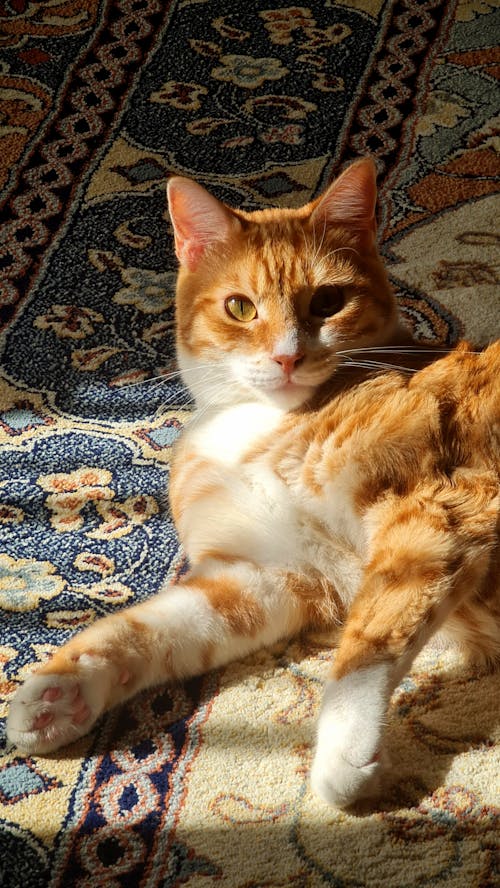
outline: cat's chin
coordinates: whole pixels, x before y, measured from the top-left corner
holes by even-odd
[[[304,386],[292,383],[289,383],[278,388],[270,390],[260,391],[264,400],[273,404],[286,411],[295,409],[303,404],[312,397],[315,390],[315,386]]]

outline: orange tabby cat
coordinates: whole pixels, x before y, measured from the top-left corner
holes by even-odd
[[[325,691],[312,774],[312,788],[330,804],[345,805],[375,790],[383,760],[383,724],[390,695],[425,642],[438,629],[448,630],[480,662],[500,660],[499,554],[500,342],[477,354],[464,344],[446,356],[429,355],[418,372],[396,366],[417,350],[404,330],[375,243],[375,176],[373,163],[366,158],[349,167],[320,198],[297,210],[274,209],[250,213],[229,209],[192,181],[174,177],[167,188],[180,268],[177,293],[178,360],[198,409],[176,449],[170,490],[173,514],[192,567],[189,576],[143,603],[101,620],[75,637],[23,684],[12,701],[8,723],[8,738],[27,752],[47,753],[87,732],[101,713],[148,686],[197,674],[304,629],[344,627]]]

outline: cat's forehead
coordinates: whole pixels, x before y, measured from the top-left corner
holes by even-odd
[[[275,237],[264,237],[247,244],[244,253],[233,262],[226,279],[227,284],[231,280],[233,287],[252,297],[265,298],[279,297],[280,301],[287,298],[292,299],[296,292],[314,285],[315,276],[301,251],[297,250],[287,239],[279,239]]]
[[[309,290],[325,282],[348,284],[353,276],[352,254],[344,249],[334,250],[324,231],[312,229],[304,225],[302,221],[292,216],[285,218],[275,216],[269,211],[264,211],[264,219],[247,227],[243,235],[244,241],[242,250],[235,251],[230,276],[239,282],[243,292],[269,296],[275,294],[284,297],[291,297],[305,289]]]
[[[268,232],[260,230],[255,239],[250,245],[254,252],[253,258],[256,266],[260,272],[271,280],[275,280],[288,277],[295,274],[303,275],[306,266],[305,257],[304,240],[295,231],[293,238],[291,232],[283,233],[272,228]]]

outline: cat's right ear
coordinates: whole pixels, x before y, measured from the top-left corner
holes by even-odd
[[[168,182],[167,191],[169,210],[174,232],[176,254],[180,263],[191,271],[195,270],[200,260],[207,250],[216,243],[225,241],[239,225],[237,218],[220,202],[200,185],[189,179],[181,177],[172,177]]]

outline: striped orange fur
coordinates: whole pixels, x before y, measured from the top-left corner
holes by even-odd
[[[278,639],[310,628],[332,631],[343,624],[320,716],[312,777],[313,789],[330,804],[345,805],[377,791],[383,767],[383,721],[390,694],[426,641],[438,630],[450,634],[471,658],[486,665],[500,661],[499,480],[500,456],[500,342],[477,352],[465,343],[449,352],[417,346],[402,323],[375,241],[375,176],[373,163],[366,158],[350,166],[323,195],[298,210],[241,211],[228,208],[192,181],[174,177],[169,184],[169,203],[180,267],[177,290],[177,337],[179,365],[198,407],[175,452],[170,491],[172,511],[192,569],[181,582],[137,606],[98,622],[77,636],[20,687],[8,718],[9,737],[32,753],[52,750],[87,731],[102,711],[151,684],[186,677],[220,665]]]

